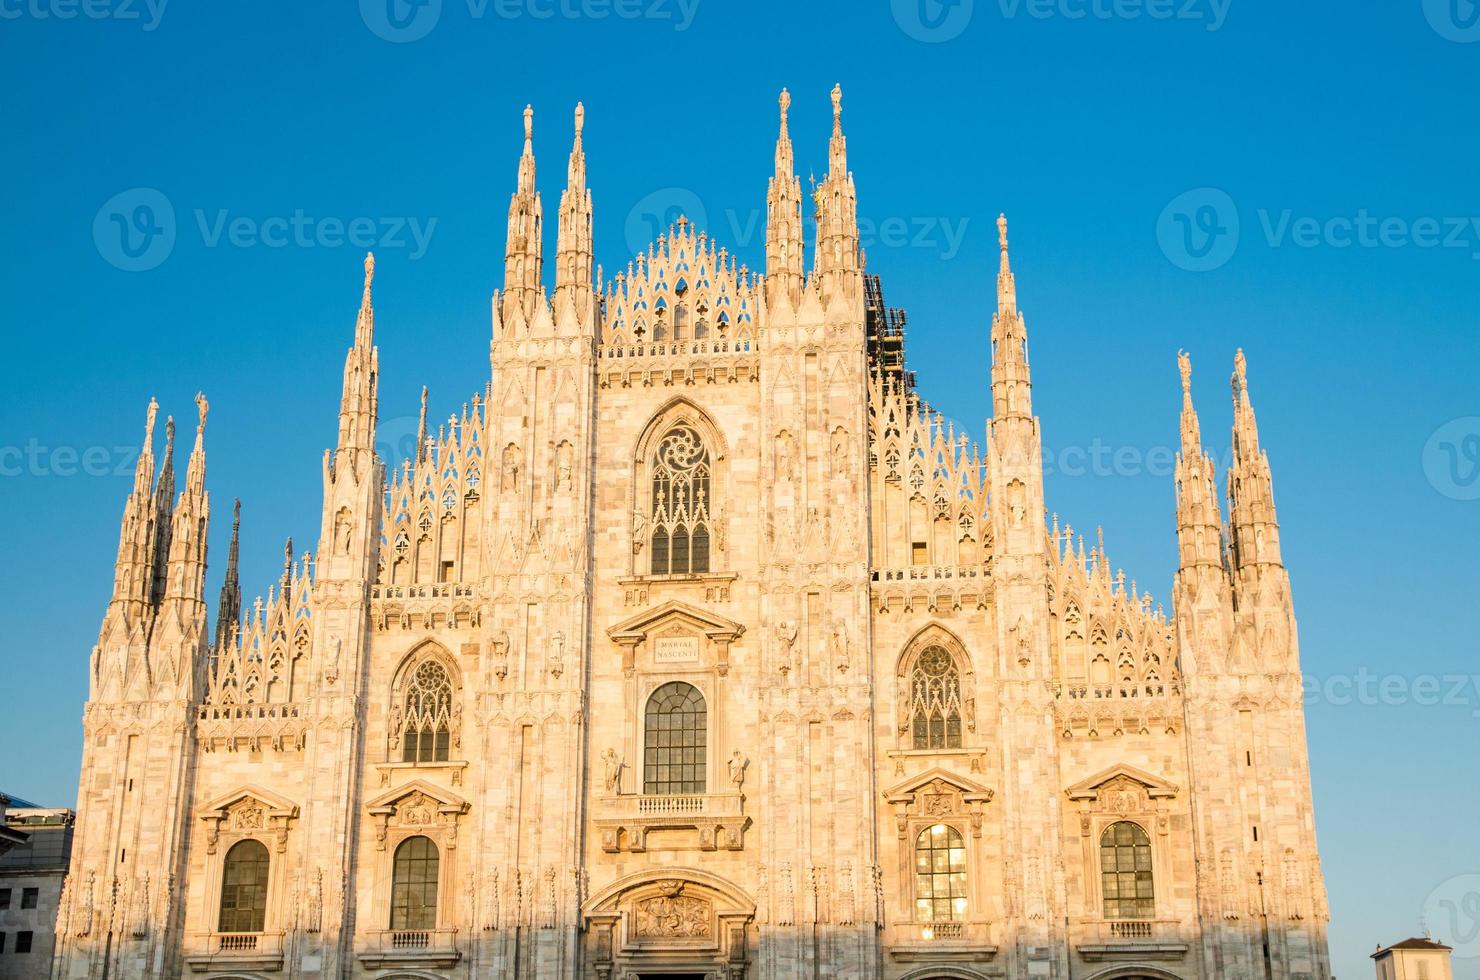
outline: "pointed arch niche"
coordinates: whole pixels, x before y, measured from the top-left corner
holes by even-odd
[[[976,710],[976,681],[973,661],[964,644],[950,630],[933,622],[919,630],[903,649],[896,664],[896,753],[961,754],[979,755]]]
[[[454,657],[444,646],[432,640],[423,640],[406,654],[397,668],[387,695],[384,763],[380,763],[382,787],[391,784],[391,770],[404,768],[420,771],[439,768],[451,771],[448,777],[452,785],[460,785],[466,762],[462,744],[463,690],[462,672]]]
[[[723,573],[730,565],[728,551],[728,504],[733,498],[730,480],[728,444],[710,416],[687,398],[674,398],[656,413],[644,429],[635,446],[629,505],[631,516],[629,574],[642,581],[734,578]]]

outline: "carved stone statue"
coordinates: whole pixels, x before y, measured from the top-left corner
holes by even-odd
[[[621,791],[621,775],[624,764],[621,758],[614,749],[609,747],[601,754],[605,769],[604,782],[607,792],[613,795],[619,795]]]
[[[745,777],[745,773],[750,761],[736,748],[729,760],[728,765],[729,776],[737,791],[742,787]]]

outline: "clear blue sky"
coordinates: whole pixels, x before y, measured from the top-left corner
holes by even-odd
[[[3,613],[0,788],[49,804],[74,801],[86,664],[108,593],[121,507],[148,397],[186,420],[197,388],[210,395],[209,482],[214,498],[212,596],[220,581],[233,494],[244,498],[243,575],[249,595],[274,579],[286,535],[311,544],[318,528],[321,450],[332,441],[342,356],[351,336],[364,248],[341,242],[328,218],[374,222],[383,418],[403,431],[427,382],[434,416],[447,416],[487,378],[488,294],[501,279],[504,218],[520,144],[520,110],[532,101],[546,212],[554,216],[576,101],[584,99],[599,260],[615,270],[656,213],[683,205],[755,267],[763,263],[761,224],[779,88],[789,86],[799,170],[825,170],[830,86],[840,81],[862,216],[878,225],[868,262],[910,314],[909,360],[936,406],[977,433],[989,411],[987,353],[998,211],[1007,211],[1049,458],[1048,505],[1080,528],[1102,525],[1113,562],[1163,597],[1174,565],[1172,484],[1164,460],[1177,435],[1177,349],[1191,350],[1206,440],[1226,454],[1231,357],[1242,344],[1275,481],[1307,672],[1320,681],[1308,718],[1320,841],[1333,907],[1332,944],[1340,977],[1368,976],[1370,948],[1429,926],[1480,958],[1479,858],[1477,765],[1480,500],[1480,340],[1480,139],[1473,115],[1480,56],[1469,0],[1348,3],[1177,0],[1168,19],[1156,0],[978,0],[948,8],[912,0],[769,5],[701,0],[444,0],[390,19],[384,2],[109,5],[66,19],[67,0],[0,0],[0,242],[7,393],[0,405],[0,609]],[[174,211],[174,237],[128,257],[117,221],[162,229],[161,199]],[[306,243],[268,244],[301,211]],[[398,219],[432,232],[420,248]]]

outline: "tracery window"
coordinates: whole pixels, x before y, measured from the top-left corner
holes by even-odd
[[[436,845],[426,836],[414,836],[406,839],[397,847],[394,856],[390,928],[394,930],[428,930],[436,928],[436,911],[439,871],[439,855]]]
[[[911,674],[910,699],[910,722],[913,749],[961,748],[962,743],[962,714],[960,672],[955,660],[947,650],[939,646],[929,646],[917,658]]]
[[[966,853],[964,839],[958,830],[944,824],[937,824],[921,830],[915,842],[915,920],[922,922],[958,921],[965,918],[967,907],[966,870]]]
[[[672,682],[659,687],[648,700],[645,718],[643,779],[645,794],[667,795],[680,794],[703,794],[706,790],[707,710],[704,698],[697,688],[682,682]]]
[[[1122,820],[1106,828],[1101,837],[1100,850],[1102,898],[1105,919],[1148,919],[1154,917],[1154,894],[1150,838],[1139,824]]]
[[[224,863],[218,925],[218,931],[224,933],[255,933],[264,931],[270,857],[266,845],[254,839],[244,839],[233,845],[227,852]]]
[[[651,573],[655,575],[704,573],[710,571],[710,519],[712,466],[709,452],[698,432],[688,424],[680,423],[669,430],[657,446],[652,463]]]
[[[401,737],[403,762],[420,763],[449,761],[452,734],[453,687],[446,668],[436,660],[428,659],[417,665],[406,687],[402,707]]]

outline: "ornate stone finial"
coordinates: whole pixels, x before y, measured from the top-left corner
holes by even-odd
[[[367,252],[364,262],[365,278],[364,283],[364,287],[368,292],[372,285],[375,268],[375,261],[373,252]]]
[[[172,416],[167,416],[166,423],[166,458],[172,454],[175,435],[175,424]]]
[[[575,109],[574,118],[575,133],[578,138],[583,130],[585,114],[583,104],[579,101]]]
[[[1237,348],[1235,358],[1235,372],[1233,380],[1237,391],[1242,392],[1247,390],[1246,361],[1242,348]]]
[[[791,102],[791,98],[787,89],[783,88],[780,93],[778,100],[780,111],[780,118],[781,128],[784,133],[787,126],[788,112]]]
[[[202,433],[205,427],[207,415],[209,410],[209,404],[203,393],[198,392],[195,399],[195,403],[197,407],[199,415],[197,434]]]
[[[1178,355],[1179,371],[1180,369],[1182,387],[1184,394],[1190,394],[1190,384],[1191,370],[1190,355],[1183,350],[1179,350]]]
[[[159,406],[156,400],[151,396],[146,412],[146,420],[145,443],[152,448],[153,434],[155,426],[156,418]]]
[[[831,96],[833,109],[835,128],[840,127],[842,92],[840,84],[835,84],[831,92]]]
[[[1007,226],[1007,220],[1004,213],[1000,213],[997,221],[997,225],[999,233],[999,245],[1002,250],[1006,251],[1008,247]]]
[[[233,537],[235,537],[240,527],[241,504],[239,498],[234,498],[233,515]]]
[[[533,114],[532,105],[527,104],[523,114],[525,135],[526,149],[527,151],[532,140],[532,124]]]

